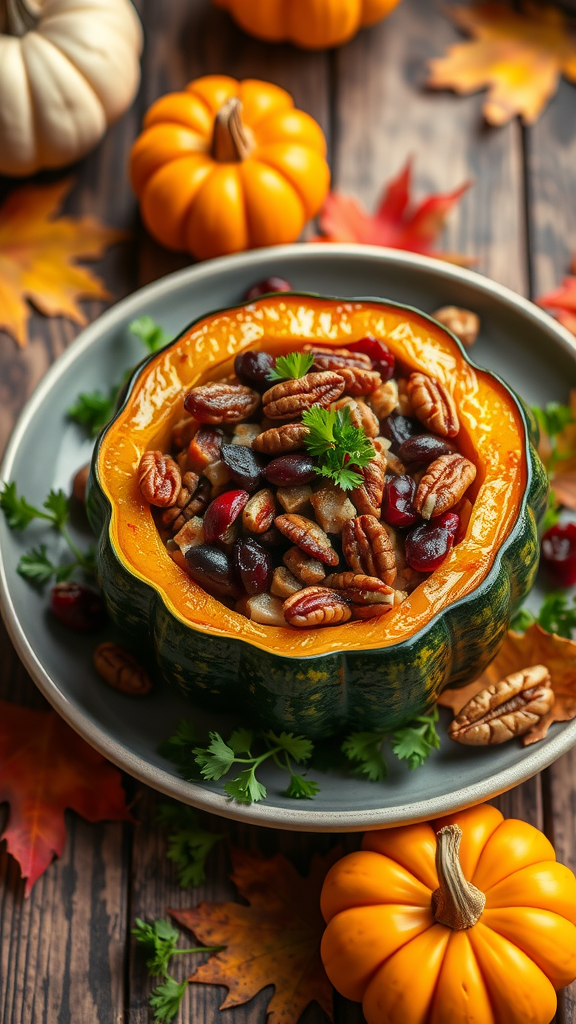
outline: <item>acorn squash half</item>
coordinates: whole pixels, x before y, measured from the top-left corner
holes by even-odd
[[[506,384],[493,374],[477,368],[449,331],[421,312],[392,302],[339,300],[285,293],[210,315],[192,324],[179,338],[137,368],[119,412],[100,437],[95,450],[89,484],[88,513],[98,537],[97,563],[103,591],[112,619],[142,645],[150,644],[163,676],[180,687],[198,705],[227,712],[238,710],[248,725],[296,731],[317,739],[351,729],[395,728],[430,706],[445,686],[463,684],[478,675],[497,653],[512,615],[532,586],[538,565],[537,523],[545,508],[548,483],[534,447],[532,417]],[[459,449],[478,466],[471,492],[475,503],[465,537],[443,563],[403,604],[383,618],[306,631],[256,624],[207,594],[173,562],[164,546],[137,483],[137,466],[145,449],[169,450],[172,425],[181,417],[184,393],[197,383],[231,374],[234,355],[247,347],[264,348],[277,354],[313,341],[343,346],[368,334],[384,339],[405,372],[422,369],[450,386],[458,406],[461,424]]]

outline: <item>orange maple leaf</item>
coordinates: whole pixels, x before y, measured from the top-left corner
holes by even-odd
[[[327,871],[341,855],[341,850],[333,849],[326,857],[313,856],[308,877],[302,878],[290,862],[280,854],[268,860],[256,853],[235,849],[231,852],[233,867],[232,880],[249,906],[233,903],[203,904],[192,910],[169,910],[170,914],[183,926],[191,930],[202,945],[225,945],[227,949],[212,957],[190,977],[191,982],[226,986],[228,994],[220,1009],[241,1005],[247,1002],[266,986],[274,985],[274,992],[269,1002],[267,1024],[296,1024],[309,1003],[315,1000],[332,1020],[332,989],[321,962],[319,949],[324,926],[320,908],[320,892]]]
[[[534,124],[548,100],[556,93],[561,72],[571,81],[576,81],[576,41],[570,36],[567,18],[558,8],[526,2],[522,12],[515,11],[509,4],[495,1],[449,8],[449,13],[459,27],[476,38],[472,41],[453,45],[448,49],[447,56],[431,61],[428,85],[434,88],[449,88],[461,94],[469,94],[487,87],[489,91],[482,110],[486,119],[492,125],[503,125],[518,113],[526,124]]]
[[[551,310],[556,319],[571,332],[576,335],[576,276],[568,276],[563,279],[561,286],[536,299],[536,303],[544,308]]]
[[[330,192],[318,217],[323,235],[311,240],[327,242],[352,242],[391,247],[425,254],[462,265],[470,265],[474,261],[458,254],[435,252],[433,246],[445,226],[447,215],[471,184],[466,183],[450,193],[431,195],[415,207],[411,201],[412,170],[410,159],[398,176],[387,184],[376,213],[370,216],[353,197]]]
[[[70,808],[91,822],[106,820],[134,821],[128,809],[119,771],[75,733],[53,711],[40,711],[0,702],[0,803],[7,801],[10,806],[8,825],[0,837],[6,839],[8,852],[20,863],[22,876],[26,878],[25,895],[29,895],[34,883],[56,856],[62,853],[66,837],[64,811]]]
[[[87,270],[72,263],[75,259],[100,259],[107,247],[129,238],[129,233],[107,227],[94,217],[55,217],[73,182],[69,179],[47,186],[26,186],[11,193],[0,208],[0,328],[11,334],[22,347],[28,340],[27,326],[31,311],[26,298],[47,316],[65,316],[82,325],[88,320],[76,302],[81,298],[107,299],[111,297],[100,279]]]
[[[509,630],[497,656],[477,680],[459,689],[446,689],[440,697],[438,703],[451,708],[455,715],[481,690],[498,682],[510,674],[540,663],[547,667],[551,677],[551,686],[555,693],[555,701],[550,711],[520,739],[524,747],[544,738],[553,722],[572,720],[576,715],[576,642],[545,631],[537,624],[532,624],[523,635]]]

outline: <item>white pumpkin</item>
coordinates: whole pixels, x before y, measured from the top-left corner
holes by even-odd
[[[46,0],[33,7],[32,0],[0,0],[0,173],[8,175],[28,175],[40,169],[64,166],[83,156],[97,144],[109,124],[121,116],[133,100],[140,81],[139,59],[142,48],[142,31],[139,19],[130,0]]]

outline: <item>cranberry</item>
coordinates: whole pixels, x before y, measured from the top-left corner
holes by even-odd
[[[217,597],[230,597],[237,598],[240,592],[234,580],[232,568],[226,555],[220,549],[204,544],[188,549],[185,555],[188,570],[193,579],[203,587],[211,595]]]
[[[223,493],[212,501],[206,510],[203,523],[205,540],[209,544],[221,539],[232,524],[243,510],[249,498],[249,493],[245,490],[232,490]]]
[[[576,523],[558,523],[544,533],[541,544],[542,556],[542,564],[558,585],[568,587],[576,583]]]
[[[384,435],[392,441],[392,450],[397,452],[399,447],[403,442],[412,437],[421,434],[422,426],[418,421],[401,415],[390,415],[383,421],[382,426]]]
[[[234,546],[233,555],[234,566],[244,589],[251,596],[265,592],[271,587],[273,573],[273,567],[270,555],[258,541],[252,538],[239,539]]]
[[[62,624],[73,630],[80,632],[91,632],[99,630],[106,622],[106,613],[102,599],[95,591],[85,585],[70,581],[57,583],[51,590],[50,607],[52,612]]]
[[[405,547],[406,561],[411,568],[420,572],[431,572],[437,569],[443,562],[453,547],[454,541],[454,532],[438,521],[445,517],[439,517],[434,521],[416,526],[406,537]]]
[[[271,385],[268,375],[275,365],[276,360],[270,353],[263,351],[256,351],[252,350],[241,353],[236,356],[234,363],[234,371],[242,383],[260,392],[267,390]]]
[[[305,454],[294,453],[280,456],[270,462],[263,472],[267,481],[277,486],[300,486],[311,482],[316,479],[317,474],[312,458]]]
[[[231,444],[221,446],[221,457],[228,469],[232,480],[246,490],[253,491],[257,489],[260,483],[262,471],[262,465],[253,451],[247,445]]]
[[[369,356],[372,362],[373,370],[379,372],[384,382],[390,380],[394,376],[395,362],[395,356],[388,348],[383,341],[378,340],[373,336],[369,335],[347,346],[352,351],[356,350]]]
[[[433,521],[435,526],[440,526],[448,531],[454,538],[458,534],[460,527],[460,518],[458,514],[452,511],[448,511],[437,517]]]
[[[416,488],[415,481],[408,475],[393,478],[386,484],[382,506],[382,512],[384,520],[393,527],[403,527],[412,526],[420,518],[413,505]]]
[[[291,284],[286,280],[280,277],[272,276],[254,284],[246,293],[245,300],[252,301],[263,295],[272,293],[287,292],[292,290]]]
[[[417,463],[426,466],[441,456],[455,453],[456,447],[448,441],[431,434],[424,434],[411,437],[402,442],[398,449],[398,456],[405,463]]]

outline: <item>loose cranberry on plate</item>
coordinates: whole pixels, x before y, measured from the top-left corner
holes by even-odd
[[[421,518],[412,505],[416,492],[416,482],[408,475],[395,477],[386,484],[382,505],[382,514],[385,521],[388,525],[399,528],[412,526]]]
[[[423,572],[432,572],[440,567],[450,552],[454,544],[454,539],[459,527],[459,517],[454,513],[447,512],[433,520],[415,527],[406,537],[405,548],[406,560],[409,566],[416,571]]]
[[[263,471],[265,477],[268,482],[280,487],[295,486],[300,486],[310,483],[316,479],[317,474],[313,459],[307,454],[294,453],[280,456],[270,462]]]
[[[247,490],[231,490],[225,492],[211,502],[204,515],[204,536],[207,544],[211,544],[221,539],[232,524],[241,513],[248,501],[250,496]]]
[[[349,350],[360,352],[369,356],[372,361],[373,369],[380,373],[383,382],[390,380],[394,374],[395,364],[395,356],[382,341],[373,336],[369,335],[364,338],[352,343],[347,346]]]
[[[542,565],[558,585],[568,587],[576,584],[576,523],[558,523],[543,534],[541,545],[542,557]]]
[[[252,301],[263,295],[271,293],[288,292],[292,290],[291,284],[286,280],[280,277],[272,276],[254,284],[246,293],[245,297],[247,301]]]
[[[233,552],[234,566],[244,589],[251,596],[266,592],[271,586],[273,574],[273,567],[270,555],[258,541],[252,538],[241,538],[236,542]]]
[[[89,587],[73,581],[67,581],[56,584],[51,590],[50,607],[52,612],[62,624],[77,632],[92,632],[102,628],[106,621],[106,611],[101,597]]]
[[[260,392],[266,391],[271,385],[268,375],[275,365],[276,359],[269,352],[252,350],[237,354],[234,363],[234,371],[242,383]]]

